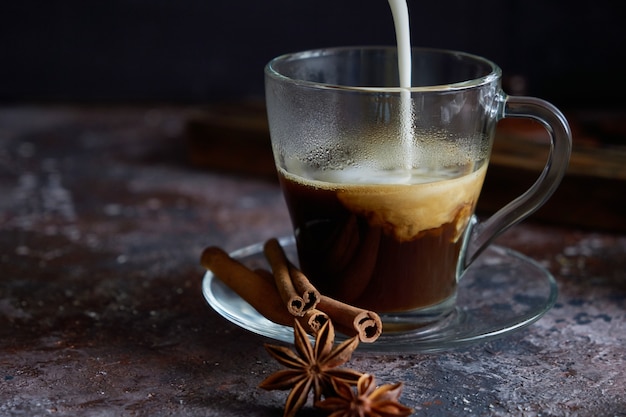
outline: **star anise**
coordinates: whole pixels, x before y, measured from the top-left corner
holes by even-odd
[[[311,346],[306,332],[298,322],[294,321],[294,342],[297,353],[285,347],[270,345],[265,346],[268,352],[280,363],[289,369],[280,370],[266,378],[259,386],[267,390],[291,390],[286,402],[284,416],[293,416],[306,403],[312,386],[314,390],[314,400],[319,401],[322,396],[334,395],[334,385],[332,381],[337,381],[347,386],[355,385],[362,373],[349,369],[336,368],[349,360],[359,342],[356,336],[346,340],[336,347],[334,342],[335,332],[331,321],[329,319],[316,334],[315,346]]]
[[[356,394],[349,385],[337,380],[332,381],[336,395],[335,397],[329,397],[315,403],[315,406],[323,410],[331,412],[330,417],[395,417],[408,416],[414,413],[412,409],[401,404],[398,401],[402,388],[402,383],[391,384],[387,384],[376,387],[374,375],[364,374],[359,378],[357,385]]]

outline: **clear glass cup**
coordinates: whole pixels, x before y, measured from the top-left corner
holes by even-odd
[[[484,58],[456,51],[414,48],[412,52],[412,88],[399,88],[397,49],[390,47],[343,47],[300,52],[276,57],[265,68],[267,110],[275,163],[292,222],[301,269],[323,294],[380,313],[387,330],[409,329],[440,320],[454,308],[457,284],[466,269],[494,238],[538,209],[558,187],[567,167],[571,150],[571,134],[565,117],[554,106],[538,98],[509,96],[501,90],[501,68]],[[539,178],[530,189],[484,221],[477,222],[474,212],[487,170],[497,121],[506,117],[531,118],[542,123],[551,135],[549,158]]]

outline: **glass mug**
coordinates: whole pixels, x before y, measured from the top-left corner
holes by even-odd
[[[539,208],[557,188],[567,168],[571,147],[571,134],[565,117],[552,105],[538,98],[507,96],[501,89],[501,69],[489,60],[462,52],[414,48],[412,52],[412,88],[399,88],[398,59],[395,47],[345,47],[309,51],[279,56],[268,63],[265,69],[266,100],[272,147],[281,186],[293,226],[300,267],[321,293],[380,314],[386,330],[408,329],[437,321],[454,309],[457,283],[466,269],[495,237]],[[477,223],[474,212],[486,172],[497,122],[504,117],[522,117],[540,121],[551,135],[551,151],[543,172],[531,188],[483,222]]]

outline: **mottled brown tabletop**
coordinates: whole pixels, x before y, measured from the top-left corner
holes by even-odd
[[[201,288],[204,271],[198,260],[205,246],[218,245],[229,251],[291,232],[279,187],[270,179],[197,168],[189,164],[184,132],[187,119],[198,109],[166,106],[140,107],[17,106],[0,108],[0,416],[281,416],[286,392],[260,390],[256,386],[278,367],[262,346],[271,340],[244,330],[221,317],[205,301]],[[536,260],[555,276],[560,292],[555,306],[533,325],[504,337],[453,350],[431,353],[380,354],[357,351],[350,363],[355,368],[375,374],[381,382],[404,382],[403,402],[421,416],[626,416],[626,234],[545,224],[532,219],[508,231],[498,242]],[[300,415],[322,415],[308,405]]]

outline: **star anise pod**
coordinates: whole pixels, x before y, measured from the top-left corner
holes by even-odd
[[[294,341],[296,352],[282,346],[264,345],[271,356],[288,369],[278,371],[264,380],[258,387],[268,390],[291,390],[286,402],[284,416],[293,416],[306,403],[310,390],[314,388],[314,400],[319,401],[322,396],[334,395],[334,385],[331,381],[338,381],[347,386],[355,385],[362,373],[352,370],[337,367],[348,361],[359,342],[356,336],[346,340],[336,347],[334,342],[335,336],[334,327],[329,319],[316,334],[315,346],[311,346],[306,332],[298,322],[294,321]]]
[[[397,417],[408,416],[414,413],[412,409],[401,404],[398,401],[402,388],[402,383],[388,384],[376,387],[374,375],[364,374],[359,378],[355,393],[349,385],[337,380],[332,381],[336,393],[336,397],[329,397],[315,403],[315,406],[323,410],[331,412],[330,417]]]

